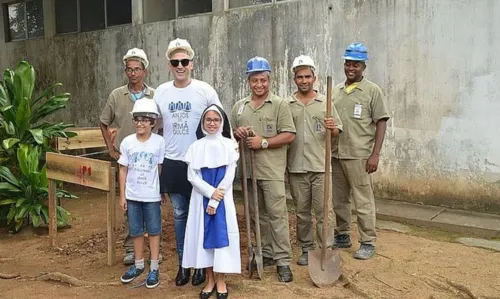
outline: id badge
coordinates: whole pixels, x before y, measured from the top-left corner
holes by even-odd
[[[315,126],[315,130],[317,134],[320,134],[324,132],[324,127],[322,122],[318,119],[317,118]]]
[[[362,105],[358,103],[358,104],[355,105],[354,110],[354,118],[358,118],[359,119],[361,118],[362,110]]]
[[[239,108],[237,114],[237,115],[241,115],[243,112],[245,105],[246,104],[242,104]]]

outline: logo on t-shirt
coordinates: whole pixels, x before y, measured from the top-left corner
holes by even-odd
[[[172,113],[180,111],[189,112],[191,111],[191,103],[188,101],[184,102],[178,101],[177,103],[173,102],[169,104],[169,111]]]
[[[189,116],[189,112],[191,112],[191,103],[188,101],[183,102],[179,101],[177,102],[171,102],[168,107],[170,113],[171,113],[173,133],[175,135],[189,135],[190,130],[188,124]]]
[[[145,152],[141,151],[141,152],[133,152],[130,158],[130,163],[128,167],[133,169],[137,174],[136,179],[136,185],[144,185],[148,184],[147,179],[148,175],[151,173],[155,166],[153,153],[149,152]]]

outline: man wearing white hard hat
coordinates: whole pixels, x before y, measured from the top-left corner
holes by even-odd
[[[166,53],[169,68],[174,80],[162,84],[157,88],[154,98],[159,107],[163,120],[163,134],[166,144],[165,159],[163,163],[160,181],[161,185],[161,191],[172,203],[174,210],[174,224],[178,257],[178,271],[175,282],[178,287],[188,283],[191,275],[191,271],[182,267],[183,248],[190,199],[192,187],[187,178],[187,165],[184,161],[185,154],[192,143],[197,140],[196,131],[203,112],[208,106],[215,104],[223,107],[214,88],[205,82],[191,78],[193,66],[194,51],[187,40],[177,38],[169,43]],[[192,285],[201,285],[205,280],[205,269],[195,269],[192,279]]]
[[[326,236],[322,236],[324,187],[325,153],[325,134],[330,134],[335,138],[342,130],[342,123],[335,108],[332,105],[332,115],[325,119],[326,103],[326,97],[313,88],[316,81],[316,68],[312,57],[301,55],[294,59],[291,71],[294,75],[294,79],[297,89],[288,99],[297,133],[295,139],[288,149],[287,168],[291,193],[295,203],[297,220],[296,227],[298,244],[303,252],[296,264],[303,266],[308,265],[308,251],[316,249],[313,235],[312,214],[314,214],[316,221],[316,231],[318,244],[322,244],[322,238],[327,237],[327,247],[333,246],[333,231]],[[329,210],[330,223],[333,223],[333,209]]]
[[[125,137],[135,132],[135,127],[130,114],[136,101],[144,97],[153,97],[155,90],[144,83],[144,80],[147,74],[147,69],[149,62],[145,53],[142,49],[134,48],[127,51],[123,58],[124,72],[128,80],[127,84],[117,88],[112,91],[100,115],[100,128],[110,156],[114,160],[118,160],[120,157],[119,149],[122,141]],[[134,264],[134,255],[133,242],[129,234],[129,228],[127,219],[125,219],[124,243],[125,251],[123,262],[126,266]],[[116,137],[113,143],[110,131],[111,126],[115,127],[117,131]],[[163,259],[160,254],[160,261]]]
[[[346,80],[335,87],[332,92],[334,103],[337,108],[345,130],[333,144],[332,151],[332,185],[334,209],[336,216],[335,238],[334,247],[339,248],[348,248],[352,246],[350,236],[351,214],[352,216],[351,201],[354,201],[357,218],[357,223],[361,245],[354,255],[356,259],[365,260],[370,259],[375,253],[376,229],[376,211],[371,174],[377,171],[382,146],[386,129],[386,123],[390,116],[385,104],[385,97],[380,87],[363,76],[368,58],[367,49],[364,44],[355,42],[348,46],[343,57]]]

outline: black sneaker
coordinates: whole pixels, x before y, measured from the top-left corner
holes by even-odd
[[[278,278],[280,282],[285,282],[285,283],[294,281],[293,280],[293,275],[289,266],[277,266],[277,268]]]
[[[152,289],[158,286],[160,282],[159,279],[159,270],[151,270],[148,275],[148,276],[146,280],[146,288]]]
[[[338,235],[333,239],[335,239],[334,241],[333,248],[350,248],[352,245],[349,235]]]
[[[144,270],[144,267],[143,269],[139,269],[135,267],[135,265],[131,267],[130,267],[120,279],[122,283],[127,284],[125,283],[129,283],[142,274]]]

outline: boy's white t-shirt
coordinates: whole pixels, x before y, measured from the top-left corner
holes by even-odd
[[[196,131],[203,112],[209,105],[216,104],[222,108],[222,105],[214,88],[205,82],[194,79],[192,79],[191,83],[184,88],[179,88],[175,87],[172,81],[162,84],[156,89],[155,94],[153,98],[159,107],[163,122],[163,134],[166,146],[165,153],[165,157],[169,159],[183,161],[185,154],[192,143],[197,140]]]
[[[155,202],[161,200],[159,178],[158,165],[163,163],[165,147],[165,142],[161,135],[153,133],[147,141],[142,142],[137,139],[136,134],[132,134],[126,137],[122,142],[120,146],[120,157],[118,161],[119,164],[128,167],[125,190],[126,199],[131,200],[145,202]]]

